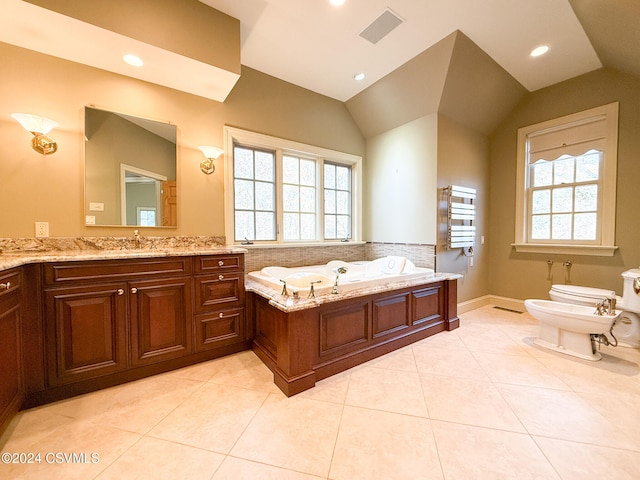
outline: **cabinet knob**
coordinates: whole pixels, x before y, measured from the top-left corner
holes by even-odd
[[[11,285],[11,283],[9,282],[5,283],[0,283],[0,290],[2,290],[2,289],[6,290],[10,289]]]
[[[131,293],[134,294],[136,294],[138,290],[136,289],[138,288],[132,287],[131,289]]]
[[[117,290],[117,294],[119,295],[123,295],[124,293],[124,289],[121,288]]]
[[[220,319],[224,318],[224,314],[223,313],[219,313],[219,318],[222,318]]]
[[[218,260],[218,264],[221,268],[224,264],[224,263],[221,259],[219,262]]]
[[[219,275],[218,279],[221,280],[225,279],[224,278],[224,276],[223,275]]]

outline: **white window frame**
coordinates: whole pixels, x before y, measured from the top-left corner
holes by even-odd
[[[225,235],[228,243],[252,248],[262,246],[274,247],[285,246],[294,246],[326,244],[349,244],[353,242],[361,242],[362,222],[362,157],[355,155],[262,134],[241,129],[235,127],[225,126],[223,131],[225,152],[224,159],[224,192],[225,214]],[[278,230],[275,241],[256,241],[251,245],[244,245],[241,240],[235,241],[234,220],[234,199],[233,156],[234,148],[236,144],[251,148],[272,150],[276,152],[276,162],[280,161],[283,153],[303,157],[315,157],[321,160],[318,168],[320,173],[324,161],[351,166],[352,170],[352,237],[349,242],[340,242],[340,240],[323,240],[323,208],[324,202],[322,184],[317,185],[318,191],[317,199],[319,206],[317,211],[318,231],[318,239],[314,241],[299,240],[287,241],[282,240],[282,182],[281,173],[276,168],[276,213]]]
[[[567,254],[602,256],[612,256],[617,248],[615,244],[616,195],[617,175],[618,113],[618,102],[613,103],[518,129],[517,150],[517,172],[515,226],[515,241],[512,245],[517,252],[532,253]],[[528,139],[533,136],[542,132],[558,130],[582,123],[597,116],[606,118],[606,135],[602,166],[602,191],[599,195],[600,204],[598,208],[598,215],[600,222],[599,243],[587,242],[583,244],[575,242],[571,243],[547,242],[536,243],[529,241],[527,228],[530,224],[528,209],[529,190]]]

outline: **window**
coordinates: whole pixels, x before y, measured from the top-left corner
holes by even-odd
[[[225,126],[225,147],[232,155],[225,155],[225,191],[226,235],[236,243],[251,242],[258,244],[310,243],[341,240],[347,238],[358,240],[361,228],[359,208],[361,157],[245,131]]]
[[[516,205],[516,241],[514,245],[517,251],[601,255],[613,255],[614,250],[617,141],[617,120],[618,104],[614,103],[565,117],[519,129],[518,134],[518,183]]]

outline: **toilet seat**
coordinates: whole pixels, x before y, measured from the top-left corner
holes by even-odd
[[[619,299],[614,291],[603,289],[573,285],[556,284],[551,287],[549,294],[552,300],[594,306],[599,302],[606,298],[615,298]]]

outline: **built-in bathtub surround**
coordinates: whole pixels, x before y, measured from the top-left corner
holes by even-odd
[[[171,249],[185,249],[189,248],[198,249],[220,247],[226,245],[225,236],[146,236],[141,234],[138,238],[140,244],[136,246],[136,239],[133,233],[128,236],[100,237],[58,237],[36,238],[0,238],[0,253],[16,254],[25,253],[36,253],[86,251],[110,251],[117,250],[154,249],[162,250]]]
[[[312,246],[294,246],[266,248],[247,248],[245,271],[249,272],[259,270],[265,267],[276,265],[286,267],[325,264],[330,261],[337,259],[348,262],[363,260],[371,260],[387,256],[399,256],[406,257],[419,267],[435,269],[435,245],[425,244],[385,243],[371,242],[367,243],[347,242],[339,244]]]

